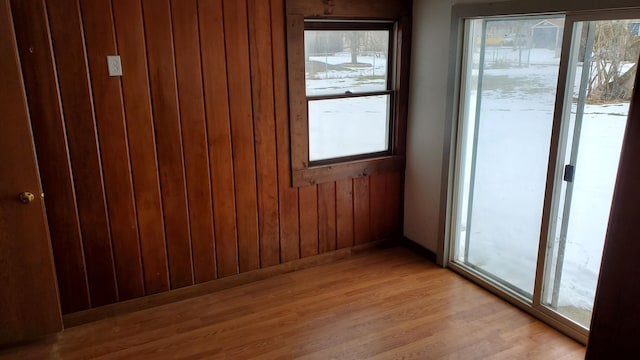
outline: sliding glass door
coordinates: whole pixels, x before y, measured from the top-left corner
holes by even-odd
[[[553,119],[560,60],[559,56],[564,22],[563,17],[533,16],[520,18],[477,20],[467,22],[467,50],[463,98],[460,156],[459,212],[457,212],[455,261],[460,262],[531,301],[533,293]]]
[[[464,55],[461,77],[455,182],[451,231],[452,248],[450,265],[512,297],[542,316],[561,323],[586,336],[589,326],[621,148],[640,49],[640,20],[630,19],[628,12],[581,16],[528,16],[466,20]]]
[[[552,207],[553,216],[548,241],[542,303],[588,329],[590,321],[600,265],[620,156],[638,58],[640,54],[639,19],[618,20],[576,21],[573,28],[566,83],[567,89],[564,101],[558,160],[554,187],[556,191]]]

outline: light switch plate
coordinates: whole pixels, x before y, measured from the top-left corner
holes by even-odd
[[[121,60],[120,56],[115,55],[117,56],[107,56],[108,72],[110,77],[111,76],[122,76],[122,69]]]

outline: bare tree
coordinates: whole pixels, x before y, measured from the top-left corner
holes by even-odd
[[[595,30],[592,59],[592,75],[587,90],[587,101],[591,103],[598,103],[630,100],[637,66],[636,59],[632,59],[640,44],[640,38],[632,36],[627,22],[619,21],[608,21],[606,22],[597,22]],[[635,63],[630,68],[625,70],[624,65],[628,62]]]

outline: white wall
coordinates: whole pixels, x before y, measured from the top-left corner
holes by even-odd
[[[439,222],[444,135],[449,44],[449,34],[451,11],[451,0],[414,0],[413,16],[412,57],[407,136],[407,163],[405,176],[404,223],[404,235],[411,240],[436,253]]]
[[[449,65],[454,59],[449,59],[451,14],[452,5],[466,3],[485,3],[491,0],[414,0],[412,54],[407,143],[407,162],[405,182],[404,235],[411,240],[434,252],[438,252],[438,238],[443,222],[441,208],[446,204],[441,204],[444,153],[443,148],[446,139],[451,134],[445,134],[445,125],[452,119],[447,119],[447,94]],[[485,7],[483,11],[499,13],[518,13],[594,9],[606,7],[640,7],[640,0],[518,0],[496,3],[489,7]]]

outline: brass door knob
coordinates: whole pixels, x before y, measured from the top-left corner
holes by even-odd
[[[34,201],[35,197],[35,196],[33,193],[29,192],[23,192],[19,194],[19,198],[22,203],[24,204],[28,204]]]

